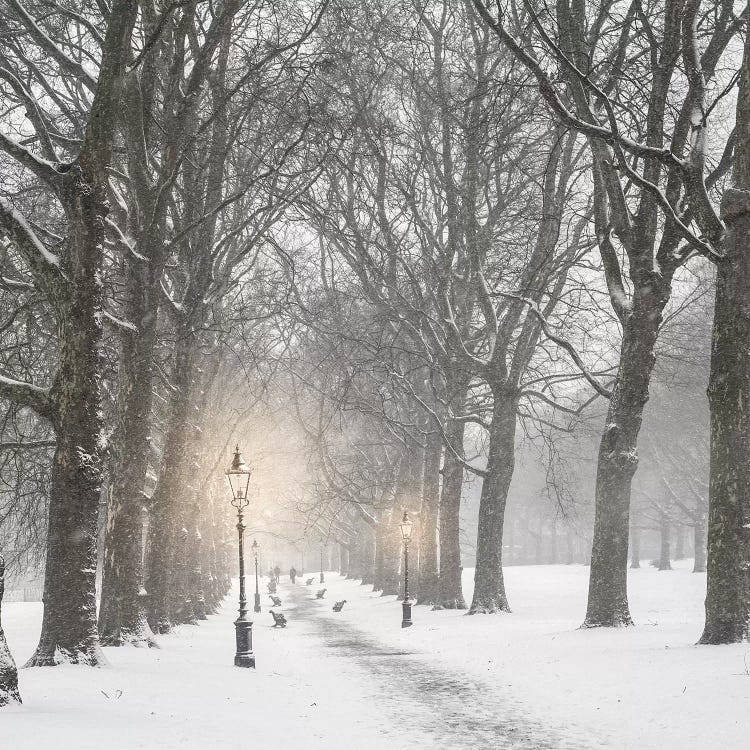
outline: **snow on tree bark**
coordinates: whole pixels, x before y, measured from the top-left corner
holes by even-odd
[[[2,603],[4,592],[5,559],[0,553],[0,707],[13,703],[20,703],[21,699],[18,687],[18,678],[16,665],[8,647],[2,627]]]
[[[127,329],[121,332],[118,421],[113,443],[115,458],[108,512],[99,625],[100,636],[104,645],[119,646],[128,643],[135,645],[153,645],[152,636],[146,617],[144,580],[142,566],[142,510],[145,502],[144,485],[149,456],[152,397],[153,352],[156,338],[157,310],[156,294],[159,287],[159,275],[155,274],[154,265],[137,258],[130,261],[126,271],[127,319],[135,324],[137,330]]]

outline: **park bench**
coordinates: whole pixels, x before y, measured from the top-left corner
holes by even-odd
[[[277,588],[276,582],[272,579],[268,584],[267,582],[267,587],[269,594],[272,594],[276,592]]]
[[[323,599],[325,594],[327,590],[328,589],[324,588],[317,591],[316,595],[316,599]]]
[[[282,628],[286,627],[287,623],[286,617],[281,613],[274,612],[273,610],[269,610],[274,620],[274,627],[282,627]]]
[[[273,602],[273,606],[275,606],[280,607],[282,603],[280,598],[278,596],[274,596],[269,594],[269,596]]]
[[[306,581],[306,585],[310,586],[311,585],[313,584],[314,578],[308,578]]]
[[[333,611],[335,612],[341,612],[347,600],[340,600],[342,601],[337,601],[333,606]]]

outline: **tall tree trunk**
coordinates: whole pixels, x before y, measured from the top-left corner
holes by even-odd
[[[632,625],[627,596],[627,570],[630,502],[632,480],[637,467],[637,439],[648,394],[649,382],[655,359],[654,348],[668,290],[652,270],[643,269],[635,291],[633,310],[624,327],[618,376],[610,401],[606,423],[599,448],[596,484],[594,534],[592,546],[588,601],[584,627],[611,627]]]
[[[347,579],[361,579],[363,574],[362,568],[363,564],[362,550],[363,544],[360,537],[355,537],[352,542],[349,548],[349,561],[347,575]]]
[[[134,258],[127,267],[127,319],[136,325],[137,330],[121,331],[121,351],[119,363],[119,390],[118,423],[114,441],[115,460],[108,506],[101,602],[99,616],[99,631],[103,644],[111,646],[152,644],[152,632],[147,623],[141,550],[142,544],[141,514],[144,503],[144,486],[149,460],[152,399],[153,352],[156,340],[159,278],[155,278],[152,264]]]
[[[362,545],[362,566],[361,585],[370,585],[374,583],[376,564],[376,532],[374,533],[366,533]]]
[[[675,545],[674,560],[681,560],[685,558],[685,539],[686,541],[685,526],[682,524],[678,524],[675,528]]]
[[[66,247],[60,263],[65,284],[51,301],[55,308],[59,346],[57,371],[51,393],[55,405],[53,419],[57,440],[52,470],[41,639],[28,666],[49,666],[65,662],[97,665],[104,662],[99,643],[96,620],[97,525],[102,475],[101,454],[103,438],[100,390],[104,362],[101,352],[103,306],[102,263],[104,255],[104,228],[108,212],[106,174],[110,163],[138,3],[131,0],[113,2],[104,41],[98,81],[78,159],[63,172],[60,195],[69,223]]]
[[[630,550],[630,567],[633,569],[640,569],[641,553],[641,549],[640,545],[641,539],[641,530],[638,524],[638,521],[634,513],[631,519],[630,530],[631,539]]]
[[[378,525],[375,531],[375,538],[373,560],[372,580],[371,580],[373,591],[381,591],[383,588],[383,583],[385,576],[385,538],[388,526],[384,514],[381,514]]]
[[[183,582],[178,574],[181,531],[184,522],[179,501],[186,491],[181,480],[186,474],[190,458],[192,401],[191,388],[193,365],[193,338],[187,331],[178,337],[178,349],[173,372],[173,390],[168,418],[159,479],[152,497],[152,511],[149,529],[149,546],[150,550],[148,587],[149,623],[154,632],[167,633],[184,610]]]
[[[439,511],[439,577],[438,598],[434,609],[466,609],[466,604],[462,591],[461,577],[462,573],[460,539],[460,512],[464,473],[463,465],[447,447],[444,452],[443,467],[443,478]],[[462,453],[465,427],[465,423],[449,419],[446,431],[448,439],[456,451]]]
[[[427,436],[427,443],[424,453],[422,484],[422,498],[420,514],[419,561],[419,582],[417,604],[434,605],[438,599],[438,585],[439,579],[438,562],[437,531],[440,496],[440,467],[442,448],[442,441],[439,435],[434,433]]]
[[[659,526],[660,532],[660,554],[658,568],[661,571],[672,570],[671,563],[671,547],[670,543],[671,527],[668,515],[663,512],[660,515],[660,522]]]
[[[707,527],[705,515],[701,514],[695,522],[693,528],[693,542],[694,560],[693,573],[699,573],[706,572],[707,566]]]
[[[100,352],[103,292],[99,277],[105,208],[92,189],[87,197],[84,184],[76,184],[70,189],[78,195],[79,218],[74,224],[71,255],[66,269],[75,292],[63,305],[58,315],[59,367],[53,389],[57,408],[54,418],[57,441],[52,470],[44,593],[44,610],[40,643],[26,666],[49,666],[65,662],[95,665],[103,662],[97,631],[96,612],[97,525],[100,493],[103,479],[101,458],[102,420],[100,408],[100,389],[103,364]]]
[[[400,563],[401,559],[400,548],[400,532],[398,526],[400,519],[398,508],[394,507],[382,524],[382,530],[381,541],[383,554],[382,561],[381,596],[398,595],[400,580]]]
[[[504,519],[507,496],[513,473],[514,463],[517,399],[495,391],[493,416],[489,432],[489,445],[486,475],[483,481],[480,500],[477,543],[477,557],[474,594],[469,614],[484,613],[511,612],[505,591],[502,564],[502,550]]]
[[[549,562],[552,564],[558,564],[558,543],[557,524],[555,520],[553,520],[551,525],[550,542],[550,553]]]
[[[571,530],[569,526],[566,532],[566,549],[567,553],[566,564],[569,565],[573,564],[576,560],[576,547],[575,540],[572,529]]]
[[[8,647],[2,627],[2,601],[4,593],[4,586],[5,564],[4,557],[0,553],[0,707],[13,703],[20,703],[21,699],[18,687],[18,678],[16,665]]]
[[[340,566],[339,573],[344,577],[348,577],[350,561],[349,548],[341,544],[339,544],[340,552],[339,556],[340,562]]]
[[[742,146],[735,164],[735,183],[743,189],[727,189],[722,200],[722,215],[728,227],[724,258],[717,264],[717,274],[710,376],[708,388],[711,438],[709,497],[706,621],[700,644],[730,643],[750,639],[750,459],[750,410],[746,406],[750,401],[750,255],[747,250],[750,233],[750,42],[748,40],[738,101],[738,130],[742,125]]]

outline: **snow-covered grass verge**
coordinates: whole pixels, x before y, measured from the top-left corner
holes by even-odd
[[[99,669],[76,666],[23,669],[18,673],[24,705],[0,710],[0,750],[246,750],[251,747],[260,750],[394,750],[393,741],[382,728],[382,716],[356,667],[327,658],[304,622],[294,621],[294,608],[282,591],[290,627],[275,630],[264,600],[262,613],[255,616],[254,641],[257,664],[256,670],[233,667],[235,596],[226,600],[221,612],[199,626],[184,626],[175,633],[157,638],[161,649],[104,649],[111,666]],[[3,621],[10,646],[19,665],[32,654],[39,635],[42,604],[9,603],[3,607]],[[413,747],[424,747],[418,734],[411,738]]]
[[[559,737],[570,738],[569,747],[593,747],[612,750],[745,750],[750,734],[750,644],[720,647],[694,646],[702,628],[705,575],[693,575],[685,560],[669,573],[647,567],[630,573],[631,606],[637,627],[618,630],[578,630],[585,609],[588,569],[581,566],[510,567],[505,573],[513,614],[467,616],[462,612],[413,608],[414,627],[401,630],[401,603],[331,573],[326,574],[327,598],[296,612],[292,601],[313,597],[318,586],[297,585],[294,596],[286,582],[280,591],[290,627],[274,631],[265,600],[255,628],[256,671],[233,667],[235,599],[230,597],[220,613],[197,627],[184,627],[172,635],[159,637],[161,649],[105,649],[111,666],[103,669],[69,666],[20,670],[20,683],[25,705],[0,710],[0,750],[133,750],[138,749],[223,750],[256,747],[271,750],[379,750],[485,748],[473,742],[440,744],[440,703],[419,694],[420,706],[408,691],[400,691],[390,675],[325,643],[318,618],[340,618],[356,629],[340,638],[356,643],[358,630],[364,633],[363,651],[375,646],[392,654],[405,653],[403,672],[427,666],[449,686],[473,685],[477,725],[489,717],[517,714]],[[41,604],[8,603],[3,609],[5,631],[16,660],[22,664],[33,651],[39,635]],[[473,570],[465,570],[465,594],[470,600]],[[348,599],[342,613],[331,612],[334,600]],[[489,750],[507,747],[500,738]]]
[[[322,607],[329,617],[343,617],[359,628],[398,648],[429,652],[434,663],[467,672],[512,694],[548,727],[599,739],[617,750],[742,750],[750,746],[750,643],[730,646],[695,646],[702,629],[706,574],[692,574],[690,561],[679,561],[673,571],[660,572],[650,567],[629,571],[629,596],[636,627],[612,630],[581,630],[588,584],[587,566],[540,566],[508,567],[505,579],[513,614],[467,616],[457,611],[434,612],[425,607],[413,607],[413,628],[400,630],[401,607],[394,597],[381,597],[355,582],[328,575],[329,598],[349,600],[340,615]],[[464,593],[470,602],[474,570],[464,571]]]

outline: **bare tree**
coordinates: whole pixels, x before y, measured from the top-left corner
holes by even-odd
[[[97,665],[101,660],[96,627],[95,581],[96,561],[96,527],[102,472],[102,422],[100,406],[102,320],[105,313],[101,272],[104,253],[104,227],[109,209],[107,199],[107,170],[111,163],[123,88],[138,4],[132,0],[117,0],[102,27],[106,29],[103,37],[93,36],[86,41],[97,49],[101,62],[96,79],[81,63],[83,52],[75,35],[64,36],[71,27],[64,21],[53,28],[62,30],[62,38],[56,39],[48,24],[33,17],[18,0],[7,0],[3,27],[11,23],[17,33],[3,36],[4,77],[28,113],[31,132],[29,145],[5,133],[0,136],[0,149],[43,185],[50,203],[59,206],[59,224],[64,235],[42,227],[5,198],[0,199],[0,226],[30,279],[54,313],[57,330],[57,366],[51,384],[46,387],[4,376],[0,377],[0,393],[51,422],[57,438],[52,473],[42,632],[40,643],[29,665],[53,665],[65,661]],[[78,102],[91,102],[84,113],[71,113],[63,98],[54,94],[55,79],[73,76],[81,88]],[[80,138],[66,139],[53,122],[61,117]],[[54,73],[47,74],[29,58],[41,56],[50,60]],[[33,82],[31,90],[22,80]]]

